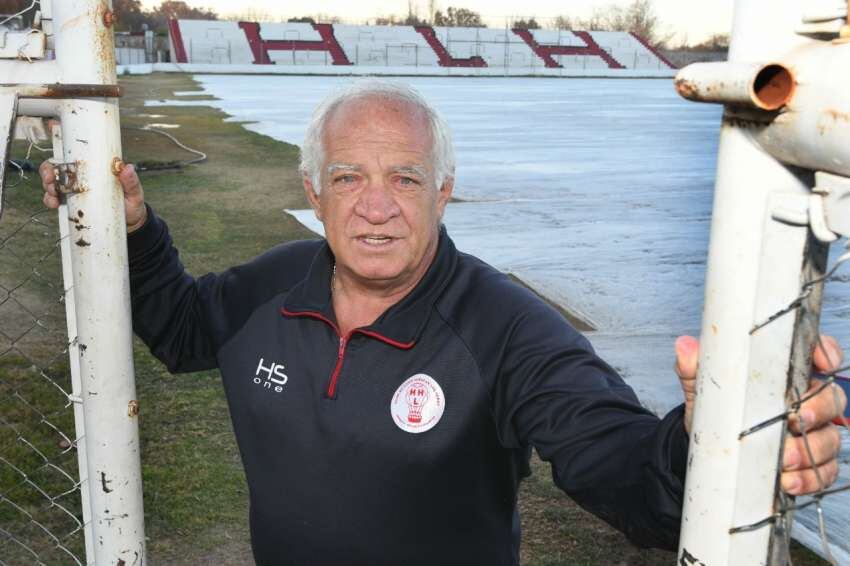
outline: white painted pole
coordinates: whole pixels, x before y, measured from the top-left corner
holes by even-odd
[[[94,555],[86,559],[99,565],[142,565],[146,562],[137,415],[138,409],[134,380],[129,284],[123,198],[121,189],[113,172],[113,160],[121,156],[118,104],[115,98],[65,99],[60,110],[65,162],[77,164],[77,185],[85,191],[67,197],[67,212],[70,223],[73,281],[76,304],[82,402],[84,411],[92,530],[94,538]],[[106,0],[62,0],[53,3],[56,57],[62,84],[115,85],[116,77],[110,3]]]
[[[67,204],[63,202],[58,208],[58,219],[60,235],[60,242],[67,330],[70,341],[68,349],[72,388],[71,392],[74,412],[77,458],[78,462],[85,549],[87,563],[92,563],[95,555],[91,515],[91,500],[89,492],[91,486],[88,480],[88,460],[86,447],[85,422],[80,364],[79,341],[72,339],[78,336],[76,302],[75,298],[71,255],[72,231]],[[54,158],[63,159],[64,149],[63,149],[60,126],[56,125],[52,131]]]
[[[751,334],[754,327],[788,306],[800,295],[803,274],[801,270],[809,229],[773,219],[776,210],[798,210],[805,218],[813,175],[792,171],[762,149],[755,140],[768,126],[764,114],[757,119],[741,119],[727,109],[722,128],[701,337],[697,402],[691,438],[679,559],[681,565],[766,565],[772,525],[735,532],[740,527],[750,526],[772,516],[784,421],[742,438],[741,432],[783,412],[794,333],[795,314],[781,318]],[[793,32],[801,20],[804,4],[801,0],[777,0],[768,4],[757,0],[737,0],[729,62],[745,65],[770,62],[808,41]]]

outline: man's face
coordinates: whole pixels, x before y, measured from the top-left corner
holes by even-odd
[[[436,252],[440,221],[452,189],[450,180],[439,191],[435,186],[430,134],[426,118],[418,114],[407,104],[382,100],[364,100],[345,103],[330,115],[324,131],[324,161],[321,173],[322,190],[316,195],[309,179],[304,180],[306,193],[319,219],[323,222],[327,239],[336,259],[337,277],[352,277],[359,285],[375,289],[394,290],[412,287],[423,276]]]

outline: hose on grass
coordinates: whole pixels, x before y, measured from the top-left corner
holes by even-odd
[[[180,161],[141,161],[134,164],[137,171],[151,171],[173,169],[180,169],[187,166],[203,162],[208,158],[205,153],[187,146],[171,134],[162,130],[148,126],[141,127],[127,126],[122,126],[122,129],[149,132],[155,133],[165,137],[182,149],[197,156],[193,159]]]

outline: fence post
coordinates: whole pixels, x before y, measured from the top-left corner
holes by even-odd
[[[67,198],[67,214],[74,226],[70,248],[76,311],[77,336],[72,338],[79,350],[81,393],[85,424],[88,479],[94,554],[86,559],[97,564],[146,564],[138,426],[138,407],[134,379],[130,300],[123,194],[113,171],[115,161],[122,156],[118,104],[115,99],[88,98],[62,100],[60,113],[65,163],[76,163],[77,186],[85,190]],[[109,3],[102,0],[63,0],[53,3],[57,65],[63,82],[96,85],[115,85],[116,80],[113,31],[105,22]]]

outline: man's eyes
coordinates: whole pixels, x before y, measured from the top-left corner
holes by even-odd
[[[334,183],[353,183],[357,180],[356,176],[349,174],[341,175],[334,178]]]
[[[353,174],[342,174],[332,178],[332,185],[342,187],[350,187],[360,182],[361,178],[357,175]],[[393,177],[393,183],[402,188],[416,188],[422,185],[422,181],[412,176],[400,175]]]
[[[397,181],[400,186],[411,188],[416,187],[420,185],[421,183],[419,180],[412,177],[404,176],[400,176]]]

